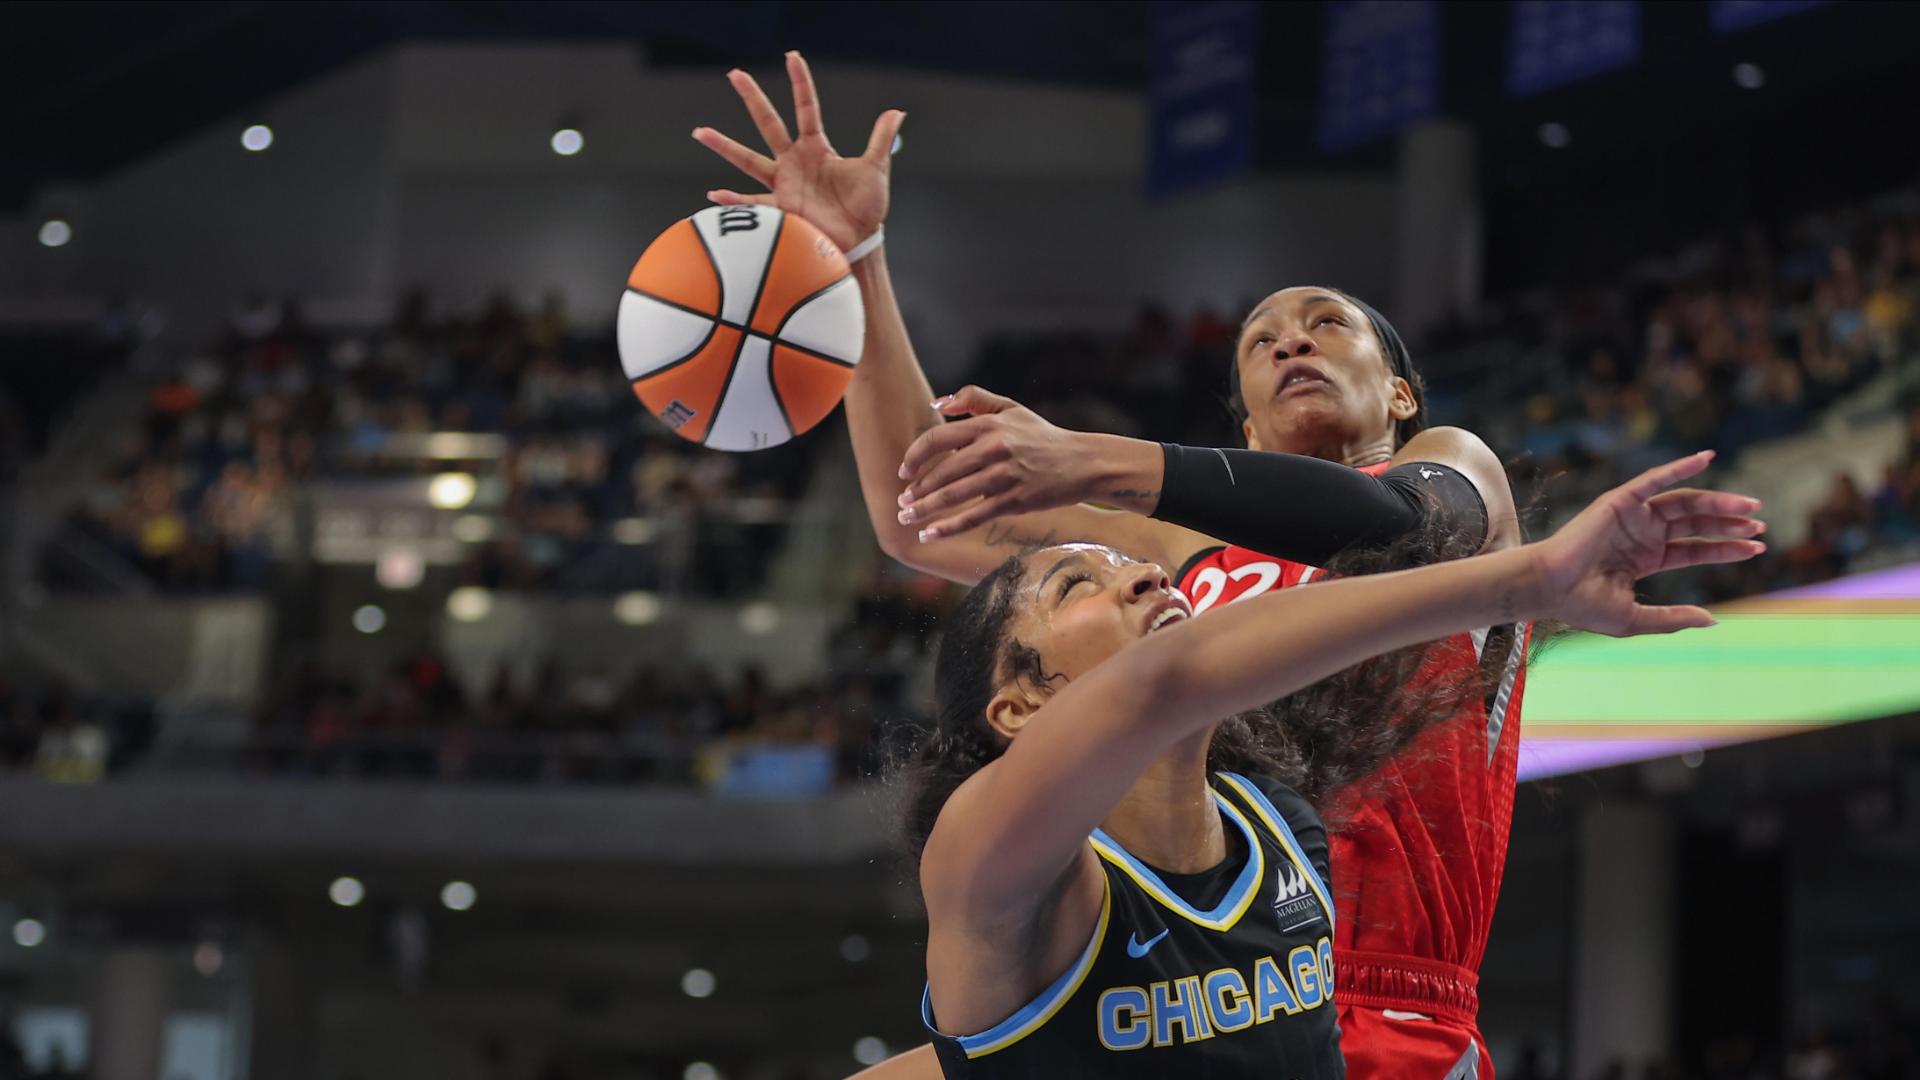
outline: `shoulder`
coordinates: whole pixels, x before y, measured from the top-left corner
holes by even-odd
[[[1259,809],[1275,815],[1297,834],[1303,829],[1322,830],[1319,814],[1312,804],[1293,788],[1271,777],[1257,773],[1221,773],[1221,777]]]
[[[1497,479],[1498,487],[1503,490],[1507,487],[1504,465],[1489,445],[1476,434],[1463,428],[1442,426],[1425,430],[1403,444],[1393,457],[1395,465],[1423,460],[1453,466],[1475,481],[1485,495],[1489,493],[1482,479]]]
[[[1454,468],[1472,484],[1488,513],[1493,535],[1489,550],[1519,542],[1519,535],[1511,487],[1504,464],[1488,444],[1473,432],[1457,427],[1435,427],[1422,432],[1410,439],[1393,456],[1395,466],[1423,461]]]

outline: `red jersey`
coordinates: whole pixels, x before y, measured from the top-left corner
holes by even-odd
[[[1394,1022],[1415,1014],[1453,1029],[1475,1064],[1433,1074],[1492,1076],[1477,1029],[1477,979],[1504,870],[1513,804],[1527,627],[1505,626],[1455,635],[1434,645],[1426,669],[1440,676],[1465,664],[1499,665],[1499,678],[1487,696],[1463,703],[1454,716],[1428,730],[1347,796],[1333,797],[1331,857],[1337,919],[1334,953],[1340,1008],[1369,1011],[1352,1025],[1343,1017],[1350,1076],[1410,1076],[1408,1056],[1396,1047],[1398,1066],[1376,1071],[1367,1065],[1387,1040],[1373,1037],[1380,1012]],[[1325,576],[1319,569],[1232,546],[1201,553],[1182,569],[1178,584],[1199,613],[1277,589],[1307,584]]]

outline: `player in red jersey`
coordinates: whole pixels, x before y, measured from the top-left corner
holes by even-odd
[[[1211,607],[1312,580],[1336,553],[1440,525],[1466,538],[1456,553],[1501,550],[1521,541],[1512,495],[1500,462],[1479,438],[1457,428],[1425,429],[1418,379],[1399,337],[1376,311],[1344,293],[1328,288],[1286,288],[1264,299],[1243,325],[1231,370],[1249,450],[1200,450],[1059,429],[1009,400],[972,387],[936,401],[913,353],[888,275],[880,228],[889,203],[890,146],[905,114],[883,112],[861,157],[841,158],[825,139],[817,95],[803,59],[787,55],[798,133],[791,133],[761,89],[742,71],[728,74],[773,157],[760,154],[707,127],[693,136],[770,190],[764,194],[710,191],[716,203],[775,205],[806,218],[852,255],[866,304],[866,348],[845,399],[864,496],[883,551],[918,569],[971,585],[1019,550],[1069,539],[1090,540],[1181,571],[1180,584],[1197,606]],[[1520,687],[1515,628],[1494,628],[1436,644],[1425,678],[1440,679],[1477,662],[1496,664],[1495,690],[1423,735],[1397,763],[1356,789],[1334,848],[1335,893],[1360,917],[1344,920],[1335,955],[1344,1047],[1352,1077],[1490,1077],[1492,1067],[1476,1028],[1475,976],[1497,896],[1511,807]],[[874,1070],[890,1078],[938,1075],[931,1053],[915,1051]],[[1751,500],[1705,502],[1688,494],[1690,513],[1749,513]]]

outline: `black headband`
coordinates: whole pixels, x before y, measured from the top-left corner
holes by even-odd
[[[1408,383],[1416,406],[1416,412],[1408,419],[1395,423],[1400,440],[1404,442],[1425,428],[1426,424],[1424,386],[1412,363],[1410,351],[1397,331],[1385,316],[1364,301],[1349,294],[1341,293],[1346,299],[1365,314],[1377,336],[1392,372]]]

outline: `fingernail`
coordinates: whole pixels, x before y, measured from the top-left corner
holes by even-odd
[[[799,58],[800,54],[798,50],[790,50],[784,55],[788,58]]]
[[[954,400],[955,395],[945,395],[934,400],[931,404],[931,408],[937,411],[941,409]]]
[[[903,462],[898,471],[898,477],[903,480],[911,479],[911,475],[906,465]]]
[[[727,77],[730,78],[744,74],[744,70],[736,67],[727,71]]]
[[[913,496],[911,490],[909,489],[900,494],[897,498],[897,504],[903,508],[909,506],[913,501]]]
[[[918,538],[921,543],[925,543],[938,538],[939,532],[934,528],[930,527],[919,531]]]
[[[897,515],[897,520],[900,525],[910,525],[915,521],[917,514],[915,510],[910,508],[901,510]]]

